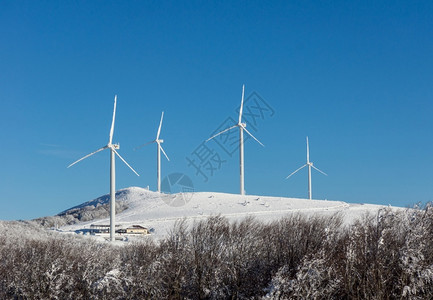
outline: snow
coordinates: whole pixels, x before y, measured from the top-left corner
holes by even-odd
[[[259,220],[266,222],[275,220],[289,214],[298,213],[310,215],[312,214],[331,215],[338,212],[342,214],[345,223],[349,224],[368,212],[374,214],[386,206],[367,204],[352,204],[341,201],[318,200],[250,195],[243,195],[209,192],[186,193],[180,194],[162,194],[138,187],[132,187],[120,190],[116,194],[116,201],[124,201],[129,208],[116,215],[116,224],[124,226],[139,224],[150,229],[152,233],[150,237],[158,240],[167,236],[177,220],[184,219],[190,224],[195,221],[219,214],[233,221],[239,220],[251,215]],[[105,218],[61,227],[60,230],[64,232],[73,232],[85,228],[89,228],[91,224],[109,224],[109,218]],[[109,201],[109,196],[101,196],[98,201]],[[92,200],[76,207],[83,207],[96,200]]]

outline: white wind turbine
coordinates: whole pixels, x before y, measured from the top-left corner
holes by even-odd
[[[115,150],[120,148],[119,144],[112,144],[112,140],[113,136],[115,119],[117,96],[115,94],[114,102],[114,106],[113,115],[108,144],[105,146],[81,158],[68,166],[68,168],[81,161],[101,151],[106,149],[110,149],[110,194],[110,240],[114,242],[115,226],[115,154],[138,176],[140,175],[120,156],[120,154]]]
[[[308,136],[306,137],[307,147],[307,163],[296,170],[288,176],[285,178],[287,179],[303,168],[308,166],[308,197],[311,201],[312,197],[312,187],[311,172],[311,168],[313,168],[320,172],[321,173],[327,176],[328,175],[313,165],[313,162],[310,162],[309,157],[309,147]]]
[[[139,146],[134,149],[137,149],[149,144],[153,143],[157,143],[157,191],[161,193],[161,150],[163,153],[169,162],[170,161],[169,157],[167,155],[161,145],[164,141],[163,139],[159,139],[160,134],[161,130],[164,113],[165,112],[162,112],[160,122],[157,133],[156,139],[140,146]]]
[[[206,140],[206,142],[214,138],[219,135],[237,127],[239,127],[239,142],[240,164],[240,194],[243,195],[245,194],[244,183],[244,144],[243,131],[247,132],[249,135],[261,145],[264,146],[260,141],[249,132],[246,128],[246,123],[242,123],[242,117],[244,97],[244,86],[243,84],[242,91],[242,96],[238,122],[237,124],[222,131],[218,133]]]

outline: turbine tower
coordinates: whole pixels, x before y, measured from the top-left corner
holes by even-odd
[[[117,95],[115,95],[114,102],[114,106],[112,122],[109,137],[109,141],[107,145],[85,156],[74,162],[67,167],[68,168],[81,161],[101,151],[106,149],[110,149],[110,242],[115,240],[114,236],[115,232],[115,155],[117,155],[138,177],[139,175],[123,158],[116,150],[120,148],[119,144],[113,144],[112,141],[114,131],[115,117],[116,109]]]
[[[264,146],[260,141],[249,132],[246,128],[246,123],[242,123],[242,117],[244,97],[244,88],[245,86],[243,84],[242,89],[242,96],[238,122],[237,124],[222,131],[218,133],[206,140],[206,142],[216,137],[221,134],[231,130],[237,127],[239,128],[239,144],[240,166],[240,194],[243,195],[245,194],[244,183],[244,144],[243,131],[244,131],[248,134],[256,141],[261,145]]]
[[[160,122],[157,133],[156,138],[156,139],[145,144],[139,146],[135,148],[135,150],[152,143],[156,143],[157,145],[157,191],[161,193],[161,151],[167,159],[169,162],[170,160],[166,153],[161,145],[164,141],[163,139],[159,139],[160,134],[161,130],[164,113],[165,112],[162,112]]]
[[[310,162],[309,157],[309,147],[308,136],[306,137],[307,149],[307,163],[296,170],[288,176],[285,178],[287,179],[303,168],[307,166],[308,166],[308,197],[311,201],[312,199],[312,189],[311,170],[312,168],[316,169],[318,171],[323,174],[327,176],[328,175],[313,165],[313,162]]]

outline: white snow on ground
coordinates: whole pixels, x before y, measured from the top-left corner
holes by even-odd
[[[138,224],[153,230],[150,236],[156,239],[162,239],[172,229],[176,221],[184,218],[190,223],[196,220],[207,218],[208,216],[221,214],[231,221],[239,220],[249,216],[253,216],[262,221],[272,221],[293,213],[330,215],[338,212],[342,214],[346,224],[350,223],[367,213],[375,214],[386,206],[366,204],[351,204],[341,201],[317,200],[277,197],[246,195],[206,192],[167,195],[161,194],[137,187],[131,187],[120,191],[115,201],[126,201],[128,208],[116,215],[116,223],[125,226]],[[109,224],[109,218],[75,224],[59,228],[64,232],[73,232],[80,229],[89,228],[91,224]]]

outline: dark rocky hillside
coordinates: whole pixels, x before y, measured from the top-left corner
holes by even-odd
[[[74,224],[80,222],[95,220],[109,217],[109,205],[110,195],[107,194],[96,199],[89,201],[66,210],[54,216],[51,216],[39,218],[32,220],[47,228],[57,227]],[[126,189],[124,190],[120,190],[116,192],[116,213],[119,213],[128,208],[124,199],[129,190]]]

